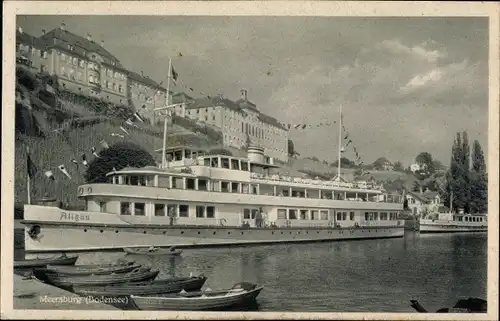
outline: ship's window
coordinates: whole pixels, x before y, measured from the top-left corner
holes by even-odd
[[[144,216],[145,214],[145,203],[136,203],[135,202],[134,207],[135,212],[134,210],[136,216]]]
[[[297,219],[297,210],[291,209],[289,209],[288,218],[291,219]]]
[[[231,189],[233,193],[238,193],[238,189],[239,191],[238,187],[239,183],[235,182],[232,182],[231,185]]]
[[[198,182],[198,190],[207,190],[208,181],[203,179],[199,179]]]
[[[280,219],[286,219],[286,209],[278,209],[278,214],[277,218]]]
[[[155,204],[155,216],[165,216],[165,204]]]
[[[172,188],[180,189],[184,189],[183,178],[181,177],[173,177],[172,180]]]
[[[311,210],[311,220],[317,220],[319,219],[319,215],[317,214],[319,214],[317,210]]]
[[[482,222],[483,220],[483,218],[480,218],[479,221]]]
[[[224,192],[229,192],[229,183],[227,182],[221,182],[221,191]]]
[[[189,159],[192,158],[191,151],[187,149],[184,151],[184,157]]]
[[[354,220],[355,212],[350,212],[350,220],[353,221]]]
[[[196,206],[196,217],[199,218],[203,218],[205,215],[205,207],[203,206]]]
[[[215,207],[213,206],[207,206],[206,209],[206,217],[209,218],[214,218],[215,216]]]
[[[187,205],[180,205],[179,208],[179,216],[182,217],[189,217],[189,206]]]
[[[139,182],[138,176],[130,176],[130,185],[138,185],[138,181]]]
[[[206,157],[208,158],[204,158],[204,166],[210,166],[210,158]]]
[[[130,208],[130,203],[128,202],[121,202],[120,209],[120,214],[123,215],[131,215]]]
[[[231,159],[231,168],[235,170],[240,170],[239,161],[238,159]]]
[[[337,216],[336,214],[337,218],[336,217],[337,221],[342,220],[342,213],[341,212],[337,212]]]
[[[169,177],[167,176],[159,175],[158,178],[158,187],[166,188],[170,188],[169,183]]]
[[[176,204],[168,204],[167,207],[167,215],[170,217],[174,217],[178,216],[178,205]]]
[[[124,184],[126,185],[130,185],[130,177],[125,175],[126,176],[122,176],[123,178]]]
[[[106,212],[106,202],[99,202],[100,210],[100,212]]]
[[[224,168],[229,168],[229,159],[227,158],[221,158],[221,167]]]
[[[249,193],[249,185],[247,184],[242,184],[242,193],[247,194]]]
[[[256,209],[252,209],[251,212],[251,219],[255,219],[258,212],[258,210]]]
[[[369,220],[370,214],[369,216],[369,212],[365,212],[365,219],[366,221]]]
[[[244,209],[244,219],[250,219],[251,212],[250,209]]]
[[[252,194],[257,194],[258,193],[257,188],[257,186],[253,185],[252,186]]]
[[[300,219],[303,220],[307,220],[307,210],[300,210]]]
[[[146,186],[154,186],[154,175],[149,175],[147,176],[146,177]]]
[[[220,189],[220,181],[216,180],[212,180],[211,183],[212,187],[212,191],[218,192],[222,191]]]
[[[244,171],[248,171],[248,163],[244,161],[242,161],[241,164],[241,170]]]
[[[320,212],[321,216],[321,220],[328,220],[328,212],[327,210],[323,210]]]
[[[138,179],[138,185],[142,186],[146,186],[146,181],[147,181],[145,176],[139,176]]]
[[[220,166],[218,164],[218,159],[217,157],[213,157],[212,159],[211,157],[211,167],[216,167]]]
[[[195,189],[195,179],[191,178],[187,178],[186,181],[186,189],[193,190]]]

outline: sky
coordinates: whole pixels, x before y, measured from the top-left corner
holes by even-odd
[[[353,146],[367,165],[379,157],[402,161],[404,166],[409,166],[420,152],[428,152],[438,160],[449,166],[452,143],[457,132],[467,131],[470,141],[478,140],[487,155],[488,108],[488,18],[458,17],[368,17],[176,16],[17,16],[17,24],[26,32],[36,36],[59,26],[64,21],[67,30],[82,36],[90,33],[95,41],[104,41],[104,47],[118,58],[126,68],[146,75],[159,82],[167,82],[168,60],[170,56],[180,81],[173,91],[184,91],[195,97],[221,94],[228,99],[239,100],[241,88],[248,90],[248,97],[260,111],[276,118],[282,123],[303,124],[339,120],[339,108],[342,104],[344,124],[353,142],[344,155],[354,160]],[[302,156],[313,156],[331,162],[336,160],[338,151],[338,128],[324,126],[303,130],[291,130],[289,136]]]

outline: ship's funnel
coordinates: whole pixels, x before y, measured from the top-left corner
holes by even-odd
[[[247,149],[247,157],[251,162],[265,164],[264,148],[256,146],[249,146]]]

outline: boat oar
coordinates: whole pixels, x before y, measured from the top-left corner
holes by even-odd
[[[410,300],[411,304],[411,308],[412,307],[418,312],[423,313],[427,313],[428,311],[416,300]]]

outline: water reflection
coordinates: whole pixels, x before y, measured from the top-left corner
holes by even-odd
[[[259,296],[255,306],[241,307],[237,309],[268,311],[362,312],[414,312],[408,301],[416,298],[429,310],[434,311],[444,306],[453,304],[458,298],[472,296],[486,298],[487,252],[487,234],[443,234],[435,235],[410,232],[403,238],[393,239],[322,243],[270,245],[264,246],[236,248],[186,249],[180,257],[151,257],[127,254],[126,259],[151,266],[160,270],[159,278],[190,275],[188,273],[203,274],[209,278],[204,286],[214,289],[228,288],[238,282],[247,281],[264,285],[264,289]],[[83,253],[77,264],[101,263],[125,257],[123,252]]]

